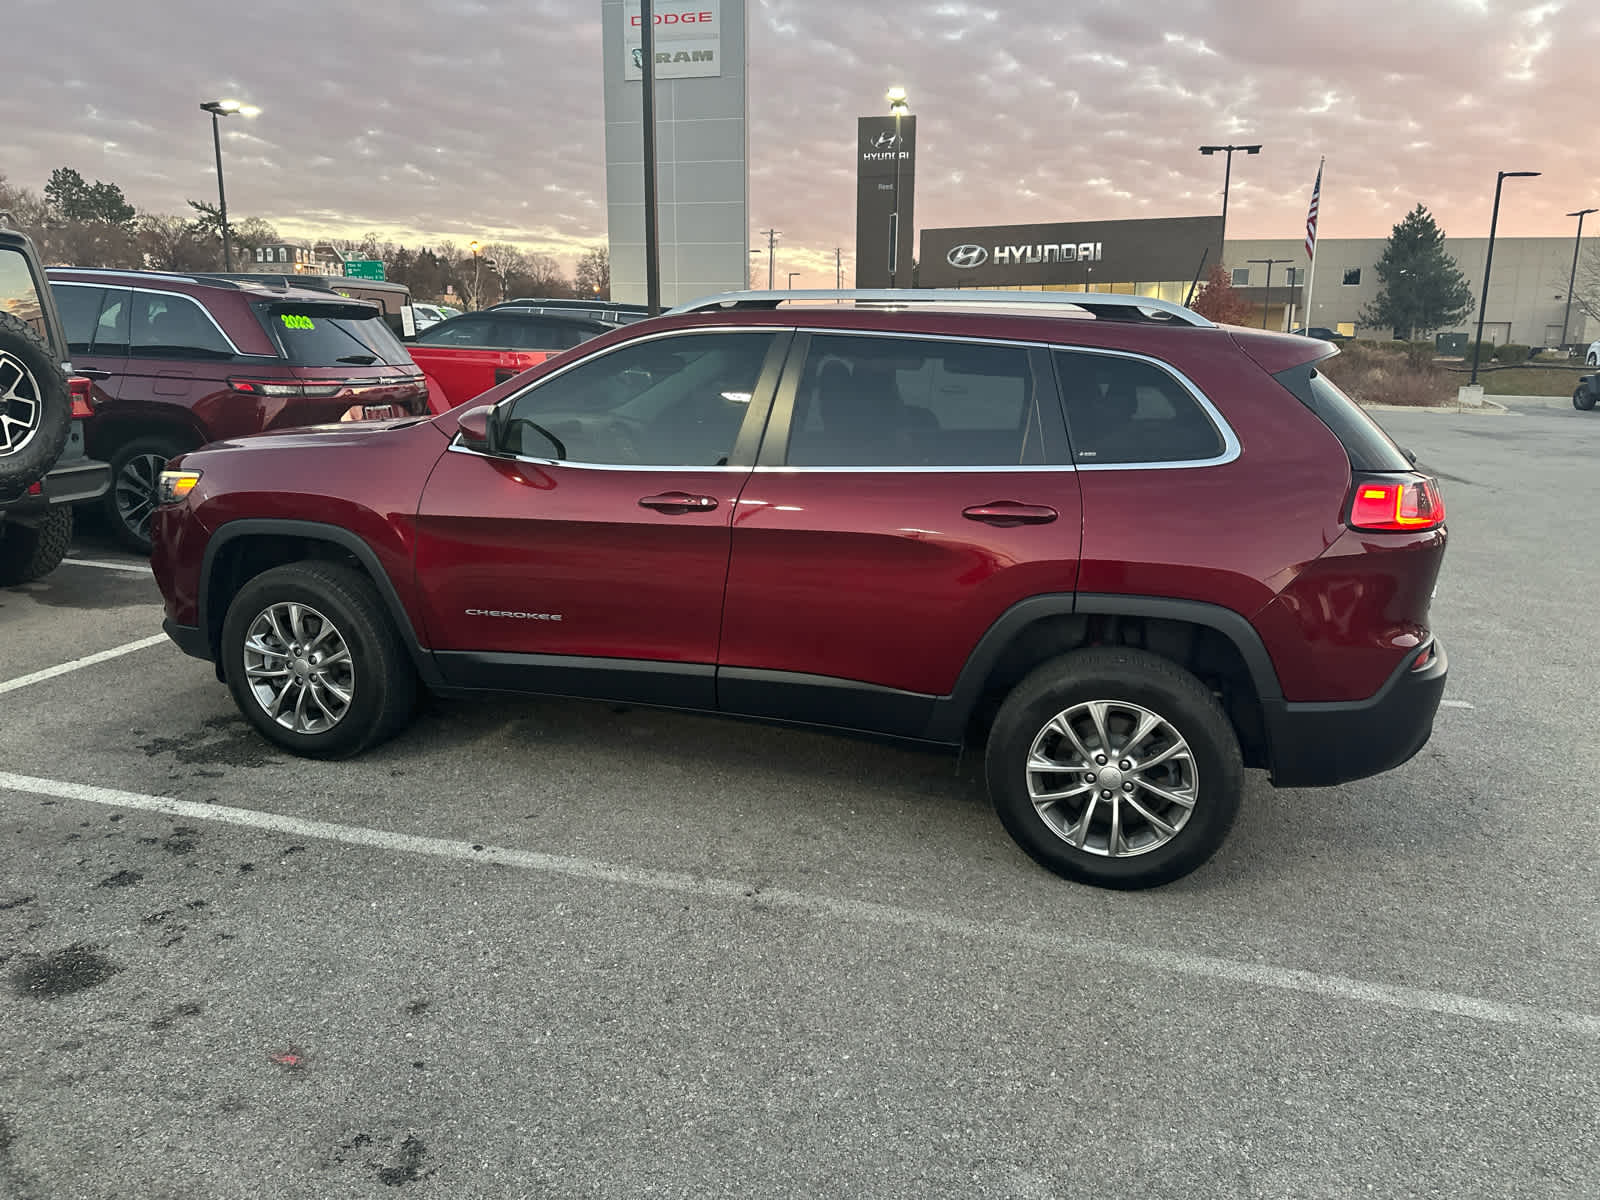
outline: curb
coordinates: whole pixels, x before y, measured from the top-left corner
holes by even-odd
[[[1512,415],[1508,407],[1497,400],[1485,397],[1481,407],[1468,408],[1455,404],[1439,406],[1377,404],[1361,402],[1358,407],[1370,411],[1459,415]]]

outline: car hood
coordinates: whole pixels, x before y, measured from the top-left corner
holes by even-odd
[[[334,445],[348,447],[381,441],[405,431],[427,426],[442,438],[444,433],[435,429],[428,416],[409,416],[389,420],[348,422],[296,427],[284,430],[243,436],[211,443],[203,448],[206,452],[240,450],[300,450],[324,448]]]

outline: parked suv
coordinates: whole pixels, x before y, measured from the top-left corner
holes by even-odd
[[[174,641],[215,665],[243,713],[266,737],[300,755],[348,756],[393,734],[409,721],[419,684],[445,693],[552,693],[858,731],[953,747],[981,738],[989,793],[1007,830],[1042,865],[1074,879],[1123,888],[1163,883],[1194,869],[1220,844],[1239,806],[1244,767],[1266,767],[1277,786],[1331,785],[1393,768],[1424,745],[1445,683],[1446,659],[1428,624],[1429,600],[1446,541],[1438,486],[1316,368],[1335,348],[1317,340],[1216,326],[1184,308],[1127,295],[1008,294],[1003,301],[937,291],[848,293],[809,308],[757,293],[708,301],[598,338],[444,416],[336,432],[250,439],[189,454],[164,473],[153,561]]]
[[[94,414],[85,427],[89,454],[110,462],[113,482],[104,504],[114,535],[131,549],[147,552],[157,477],[169,458],[206,443],[265,430],[426,412],[424,379],[373,304],[324,292],[216,276],[53,268],[48,273],[76,367],[95,381]]]
[[[408,347],[411,357],[427,378],[431,411],[436,414],[469,401],[531,367],[618,327],[621,322],[601,319],[570,309],[546,309],[508,305],[453,317],[421,331]]]
[[[66,554],[73,532],[73,503],[102,496],[108,485],[108,467],[84,455],[83,419],[91,415],[89,380],[71,374],[64,335],[38,255],[27,236],[8,228],[7,214],[0,213],[0,586],[31,582],[52,571]]]

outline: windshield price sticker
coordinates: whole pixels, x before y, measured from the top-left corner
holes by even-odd
[[[282,314],[281,319],[283,326],[288,329],[303,330],[315,330],[315,324],[312,318],[298,314]]]

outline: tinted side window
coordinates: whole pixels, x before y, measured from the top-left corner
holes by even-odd
[[[0,310],[25,322],[43,339],[50,340],[45,327],[37,286],[27,260],[19,250],[0,248]]]
[[[1209,415],[1190,392],[1169,373],[1149,362],[1100,354],[1058,350],[1054,357],[1076,463],[1081,466],[1202,461],[1219,457],[1225,450],[1225,441]]]
[[[1012,466],[1045,463],[1038,395],[1025,348],[932,340],[814,335],[797,391],[786,462],[795,466]]]
[[[1413,467],[1403,452],[1373,419],[1311,363],[1276,374],[1275,378],[1323,421],[1341,442],[1354,469],[1360,471],[1385,472],[1411,471]]]
[[[599,334],[577,323],[539,318],[502,318],[500,323],[504,327],[500,344],[524,350],[555,351],[569,349]]]
[[[127,355],[129,351],[130,314],[134,295],[130,289],[105,289],[103,302],[95,327],[92,352],[101,355]]]
[[[416,339],[417,344],[436,345],[483,346],[498,345],[497,337],[500,332],[497,321],[487,316],[462,316],[448,321],[423,332]]]
[[[658,466],[713,466],[726,464],[747,414],[774,336],[766,333],[715,333],[661,338],[626,346],[538,384],[514,400],[499,423],[504,445],[513,453],[540,458],[557,457],[574,462]],[[540,427],[562,442],[558,449]]]
[[[84,354],[90,353],[106,290],[98,287],[62,283],[52,285],[52,290],[68,342],[69,353]]]
[[[135,292],[133,299],[131,322],[131,354],[144,357],[231,357],[234,351],[203,309],[189,297],[161,293]]]

